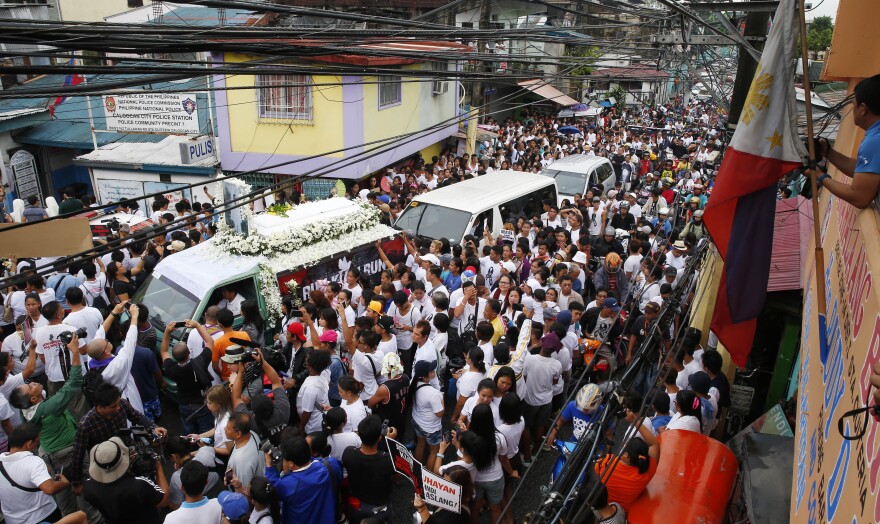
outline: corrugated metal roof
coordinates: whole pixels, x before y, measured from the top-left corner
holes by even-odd
[[[22,116],[33,114],[40,113],[47,111],[45,107],[41,108],[29,108],[17,109],[6,111],[0,113],[0,121],[4,121],[8,120]]]
[[[180,159],[179,144],[189,142],[189,137],[183,136],[164,136],[160,142],[136,141],[118,142],[106,145],[76,158],[77,162],[91,162],[121,164],[177,166],[195,168],[214,167],[218,162],[214,159],[208,159],[190,164],[183,164]],[[137,138],[159,135],[136,135]]]

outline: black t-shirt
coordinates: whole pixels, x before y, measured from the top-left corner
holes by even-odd
[[[654,339],[656,342],[656,334],[659,333],[665,341],[671,338],[667,330],[658,329],[652,328],[652,322],[646,322],[645,315],[640,315],[628,326],[627,335],[636,337],[636,343],[634,349],[637,350],[643,343],[646,338],[650,335],[654,335]],[[649,354],[657,355],[657,348],[653,348]]]
[[[348,474],[349,487],[351,495],[370,505],[381,506],[389,502],[391,493],[388,482],[395,473],[389,455],[385,452],[380,452],[374,455],[365,455],[357,447],[350,447],[343,452],[342,461],[344,467]]]
[[[711,379],[710,384],[711,387],[715,387],[719,392],[719,400],[718,404],[719,408],[731,407],[730,388],[729,381],[725,375],[719,373],[715,378]]]
[[[626,231],[632,231],[635,227],[636,220],[633,214],[627,213],[626,215],[616,214],[612,217],[610,224],[612,228],[618,229],[622,229]]]
[[[164,493],[160,487],[145,477],[137,477],[127,474],[117,481],[110,483],[100,483],[91,479],[86,481],[84,485],[84,498],[93,506],[101,512],[107,524],[157,524],[162,522],[159,511],[156,505],[160,503],[164,497]]]
[[[122,295],[128,295],[130,299],[136,290],[133,284],[130,282],[118,280],[114,280],[112,284],[112,288],[117,296]]]
[[[199,376],[195,367],[199,367],[204,372],[202,381],[205,381],[205,375],[209,378],[207,367],[211,360],[211,350],[203,350],[199,355],[189,361],[184,365],[180,365],[171,358],[166,359],[163,364],[164,372],[165,376],[175,381],[178,389],[178,399],[180,404],[202,404],[202,384],[199,380]]]

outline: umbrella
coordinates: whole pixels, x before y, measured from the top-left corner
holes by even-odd
[[[580,134],[581,132],[577,127],[571,126],[560,126],[557,131],[558,133],[567,134]]]

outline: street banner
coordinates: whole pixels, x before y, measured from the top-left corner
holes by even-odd
[[[825,289],[827,313],[827,352],[820,352],[815,271],[805,270],[804,303],[799,374],[792,375],[797,384],[797,414],[790,522],[800,524],[831,522],[853,524],[880,523],[880,424],[867,413],[842,418],[848,411],[872,405],[870,378],[872,366],[880,360],[880,289],[873,281],[873,275],[880,274],[880,226],[877,213],[874,209],[859,210],[822,190],[820,202],[821,232],[825,258]],[[858,142],[848,131],[837,140],[847,155]],[[813,268],[813,245],[810,241],[805,268]],[[845,439],[839,430],[838,423],[852,440]],[[845,179],[843,174],[836,174],[837,180]]]
[[[396,472],[404,476],[413,483],[415,492],[428,504],[457,513],[461,512],[462,489],[460,485],[449,481],[437,475],[425,468],[415,459],[406,446],[394,440],[386,438],[386,442],[393,466]]]

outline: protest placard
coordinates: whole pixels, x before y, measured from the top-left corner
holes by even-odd
[[[461,512],[462,489],[460,485],[445,479],[424,468],[413,456],[406,446],[394,440],[386,438],[388,450],[395,471],[409,479],[413,483],[415,492],[428,504],[458,513]]]

